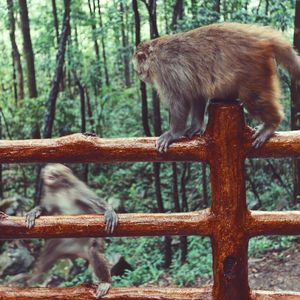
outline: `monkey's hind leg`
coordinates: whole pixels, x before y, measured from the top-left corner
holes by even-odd
[[[46,272],[50,270],[57,260],[63,257],[65,253],[61,251],[61,247],[59,247],[63,241],[64,240],[58,239],[49,239],[51,240],[47,240],[45,244],[37,261],[33,271],[32,276],[27,282],[28,285],[31,285],[41,283]]]
[[[273,81],[270,85],[266,84],[262,92],[258,94],[259,93],[255,93],[256,99],[249,97],[240,97],[249,112],[252,116],[258,120],[262,121],[263,123],[256,131],[253,136],[253,141],[252,146],[257,149],[263,145],[273,134],[279,125],[282,120],[284,116],[283,110],[282,106],[279,101],[279,89],[277,79]]]
[[[107,294],[111,286],[111,275],[109,265],[103,253],[103,244],[102,246],[99,239],[91,239],[91,245],[89,251],[89,262],[91,265],[96,276],[102,282],[99,282],[96,291],[96,298],[98,299],[102,297]]]

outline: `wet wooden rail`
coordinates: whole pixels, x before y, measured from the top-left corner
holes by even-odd
[[[261,300],[300,300],[300,293],[284,292],[251,291],[248,282],[248,242],[251,237],[261,235],[300,235],[300,212],[295,211],[275,212],[248,211],[246,203],[245,178],[244,162],[247,157],[300,157],[300,131],[278,133],[259,150],[251,149],[251,138],[253,131],[245,125],[242,107],[235,102],[225,103],[215,103],[209,105],[209,121],[205,133],[191,140],[183,139],[171,146],[169,151],[164,154],[157,153],[154,147],[156,138],[105,139],[77,134],[56,139],[38,140],[0,141],[0,163],[87,162],[96,162],[175,161],[207,161],[210,165],[212,200],[211,208],[201,211],[186,213],[162,214],[121,214],[119,226],[113,236],[193,235],[202,235],[211,237],[213,254],[213,286],[204,289],[184,288],[112,288],[103,299],[166,299]],[[0,239],[43,237],[47,238],[58,237],[105,236],[102,215],[84,215],[80,216],[62,216],[40,217],[32,230],[25,229],[24,218],[18,217],[0,216]],[[0,286],[0,299],[92,299],[94,295],[94,288],[86,284],[70,288],[17,288]]]

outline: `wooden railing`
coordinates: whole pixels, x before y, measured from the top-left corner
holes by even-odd
[[[119,214],[120,223],[112,236],[200,235],[211,237],[213,256],[213,275],[214,283],[211,288],[112,288],[103,299],[158,299],[162,300],[173,299],[198,299],[231,300],[265,299],[300,300],[300,293],[251,291],[248,282],[248,242],[251,237],[261,235],[300,235],[300,212],[295,211],[275,212],[249,211],[246,204],[245,179],[245,171],[244,162],[247,157],[300,157],[300,131],[277,133],[261,148],[256,150],[251,147],[251,138],[253,131],[245,125],[242,107],[235,102],[230,103],[214,103],[209,106],[209,120],[207,128],[203,135],[192,140],[185,139],[172,145],[167,153],[161,154],[155,150],[155,138],[103,139],[76,134],[61,138],[44,140],[0,141],[0,163],[83,162],[176,161],[207,161],[210,165],[212,200],[211,208],[197,212],[164,214]],[[81,216],[52,216],[39,218],[31,231],[25,228],[24,217],[3,217],[0,221],[0,239],[8,239],[70,237],[101,237],[106,236],[103,217],[91,215]],[[0,299],[90,299],[94,297],[94,287],[86,284],[69,288],[22,288],[0,287]]]

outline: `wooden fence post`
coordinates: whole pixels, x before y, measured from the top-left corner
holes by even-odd
[[[207,127],[206,133],[209,139],[210,137],[209,154],[212,197],[212,203],[211,210],[214,220],[214,226],[212,230],[213,269],[214,273],[213,300],[248,300],[250,296],[250,292],[248,282],[248,266],[247,259],[248,237],[244,229],[244,226],[248,212],[246,203],[244,162],[245,158],[244,141],[245,126],[242,107],[235,102],[221,102],[214,101],[209,107],[209,123]]]

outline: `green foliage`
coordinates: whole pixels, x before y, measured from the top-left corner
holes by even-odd
[[[132,54],[135,43],[134,15],[129,0],[100,1],[102,22],[101,26],[97,7],[91,16],[87,1],[73,0],[71,11],[71,34],[67,47],[63,80],[57,101],[53,137],[65,135],[81,131],[80,97],[78,87],[75,83],[74,72],[85,90],[86,111],[89,99],[91,116],[86,112],[87,130],[96,132],[98,136],[108,138],[143,136],[139,82],[130,63],[130,88],[124,85],[124,58]],[[54,70],[57,48],[51,1],[30,0],[28,4],[31,33],[35,57],[36,76],[39,97],[35,99],[28,99],[26,67],[18,16],[18,3],[14,0],[16,21],[16,38],[22,61],[26,97],[18,103],[14,96],[13,68],[7,18],[7,9],[4,0],[0,4],[0,98],[2,139],[30,139],[36,129],[43,131],[47,102]],[[113,238],[108,246],[107,253],[121,253],[133,267],[133,271],[127,271],[125,275],[113,278],[114,285],[139,285],[149,283],[164,285],[171,283],[182,286],[194,285],[198,277],[206,278],[211,275],[212,258],[209,238],[188,237],[188,252],[186,264],[181,264],[178,238],[174,236],[172,245],[173,255],[172,264],[169,270],[164,269],[164,238]],[[183,16],[178,20],[174,30],[170,28],[175,0],[157,0],[157,21],[160,35],[173,31],[180,32],[216,22],[228,21],[271,25],[282,31],[292,40],[295,0],[278,0],[263,1],[229,0],[221,2],[220,13],[216,9],[216,1],[184,1]],[[88,183],[100,195],[104,198],[118,203],[120,212],[157,212],[157,207],[152,163],[139,163],[105,164],[90,164]],[[258,204],[262,210],[292,209],[292,175],[291,160],[263,160],[253,159],[246,162],[247,176],[247,200],[250,207]],[[33,205],[34,183],[36,172],[35,166],[23,166],[3,165],[4,197],[11,197],[18,194],[30,199],[26,205],[28,209]],[[202,182],[203,176],[199,162],[188,165],[186,176],[186,192],[189,211],[205,208]],[[262,237],[250,240],[249,253],[253,256],[261,255],[265,249],[287,247],[294,241],[291,237]],[[166,212],[175,212],[172,189],[172,165],[164,162],[161,166],[161,190]],[[65,277],[64,286],[73,285],[91,280],[91,272],[86,269],[75,276],[69,274],[69,264],[65,261],[56,265],[50,272]],[[290,81],[286,72],[279,69],[282,86],[282,101],[287,116],[281,126],[280,130],[288,130],[290,126]],[[147,8],[142,1],[138,1],[141,23],[141,40],[149,38],[149,20]],[[182,203],[183,163],[177,163],[179,198]],[[153,115],[151,89],[147,86],[149,116],[148,120],[153,133]],[[60,32],[63,13],[63,1],[56,1],[59,26]],[[168,113],[162,106],[161,110],[163,130],[168,127]],[[74,165],[73,168],[78,175],[82,174],[82,165]],[[105,66],[108,72],[110,85],[105,84]],[[247,123],[253,126],[257,125],[246,113]],[[95,39],[99,48],[99,61],[95,52]],[[84,269],[84,260],[77,260],[77,264]],[[119,8],[122,1],[124,8],[123,18]],[[103,54],[103,44],[106,52],[106,63]],[[121,30],[124,24],[125,37]],[[208,183],[208,195],[210,198],[210,188]]]

